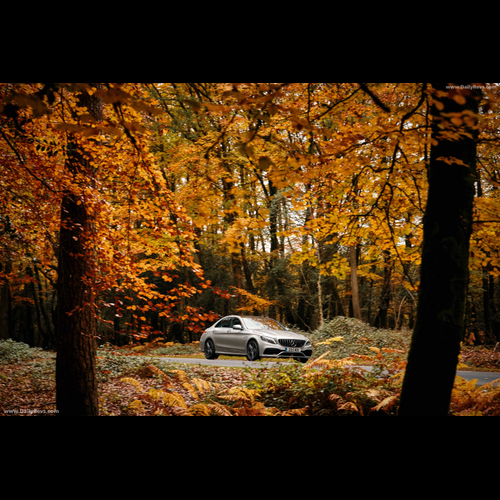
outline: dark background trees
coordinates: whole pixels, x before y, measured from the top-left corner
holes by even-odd
[[[455,191],[452,173],[464,181],[461,163],[452,163],[473,146],[438,147],[433,88],[451,96],[439,110],[454,128],[469,127],[479,113],[481,126],[474,138],[477,175],[467,178],[472,215],[463,235],[471,234],[463,323],[458,327],[465,342],[494,344],[500,341],[500,266],[498,242],[499,199],[497,86],[490,84],[465,84],[456,91],[428,84],[237,83],[106,84],[2,84],[0,88],[0,156],[2,169],[0,227],[0,335],[47,348],[57,348],[56,333],[84,331],[98,342],[122,344],[158,338],[179,342],[197,341],[204,327],[223,315],[240,312],[267,315],[305,330],[313,330],[336,315],[356,316],[380,328],[421,330],[422,312],[417,313],[417,294],[429,288],[420,265],[424,210],[434,208],[427,203],[428,179],[437,163],[448,170],[439,190]],[[471,109],[467,88],[483,88],[478,108]],[[453,349],[443,344],[442,354],[456,352],[456,334]],[[85,349],[93,358],[93,341]],[[86,373],[91,365],[85,360],[82,370]]]

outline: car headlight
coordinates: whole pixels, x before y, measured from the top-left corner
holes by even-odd
[[[308,339],[304,345],[304,347],[310,347],[311,345],[311,343]]]
[[[261,336],[261,339],[265,342],[273,344],[277,344],[277,342],[274,338],[265,336]]]

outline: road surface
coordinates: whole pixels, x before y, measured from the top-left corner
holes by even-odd
[[[183,363],[225,367],[270,368],[279,363],[269,361],[262,361],[252,362],[245,360],[209,360],[201,358],[183,358],[171,357],[155,356],[156,359],[161,359],[170,363]],[[457,371],[457,375],[467,380],[477,379],[477,385],[483,385],[494,380],[500,379],[500,372],[489,372],[467,371]],[[369,370],[373,367],[365,366],[360,366],[360,368]]]

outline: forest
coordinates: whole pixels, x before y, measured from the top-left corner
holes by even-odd
[[[412,367],[438,359],[442,369],[443,388],[436,388],[436,409],[449,393],[461,343],[494,346],[500,342],[500,240],[499,85],[484,83],[0,83],[0,338],[57,351],[58,390],[61,411],[72,412],[79,404],[84,414],[95,414],[95,345],[123,345],[158,340],[188,344],[199,339],[204,329],[226,314],[265,315],[305,332],[313,332],[335,316],[352,317],[377,328],[414,331],[401,407],[409,412],[421,389],[415,386]],[[424,352],[429,341],[436,341],[432,356]]]

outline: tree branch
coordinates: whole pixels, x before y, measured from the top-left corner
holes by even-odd
[[[390,108],[382,102],[376,94],[371,90],[368,87],[365,83],[358,83],[359,87],[368,95],[373,99],[374,103],[384,111],[389,113],[390,112],[391,112]]]

